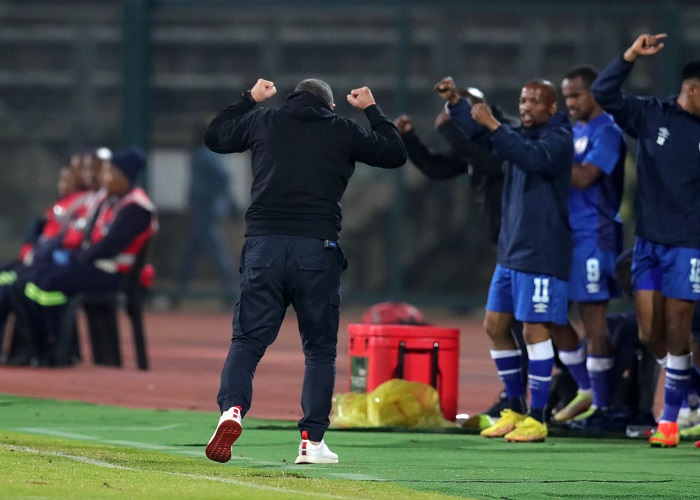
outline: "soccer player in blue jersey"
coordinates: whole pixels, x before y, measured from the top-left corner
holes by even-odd
[[[636,242],[634,248],[632,274],[640,340],[654,353],[666,370],[664,409],[656,431],[648,440],[653,447],[675,447],[679,442],[677,416],[688,387],[691,369],[690,340],[694,302],[700,298],[700,60],[691,61],[684,66],[681,75],[682,84],[679,95],[663,100],[645,96],[636,96],[620,89],[639,56],[653,56],[663,49],[665,34],[641,34],[620,58],[615,59],[597,78],[592,87],[596,101],[612,115],[623,130],[637,140]]]
[[[503,410],[498,422],[480,432],[483,437],[502,437],[511,442],[529,442],[542,441],[546,438],[545,409],[550,387],[554,353],[551,337],[553,324],[567,324],[568,279],[571,267],[573,242],[568,219],[567,200],[573,156],[573,144],[569,123],[565,115],[556,112],[557,89],[549,82],[540,80],[527,82],[521,90],[519,105],[521,127],[513,128],[498,121],[486,104],[479,103],[472,106],[457,94],[454,80],[448,77],[437,83],[436,90],[448,102],[447,107],[453,120],[465,130],[472,139],[486,145],[505,161],[505,177],[502,208],[502,222],[498,239],[497,263],[488,294],[484,324],[493,346],[491,353],[500,376],[506,387],[510,408]],[[525,387],[520,366],[521,352],[509,329],[514,318],[523,322],[523,332],[529,357],[528,368],[528,383],[530,391],[530,411],[525,400]]]
[[[570,403],[554,415],[554,421],[563,422],[576,418],[584,423],[601,425],[609,405],[609,381],[613,363],[610,334],[606,319],[609,299],[620,295],[615,278],[615,262],[622,249],[622,223],[619,213],[623,189],[626,148],[622,131],[594,99],[590,88],[598,73],[591,66],[578,66],[571,69],[564,77],[561,88],[571,118],[577,121],[573,128],[575,156],[572,171],[572,183],[569,192],[569,219],[574,238],[574,254],[569,286],[569,301],[577,304],[584,341],[580,342],[578,335],[570,325],[555,330],[554,339],[562,363],[566,365],[578,386],[578,393]]]

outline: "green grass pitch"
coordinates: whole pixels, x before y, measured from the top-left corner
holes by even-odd
[[[700,453],[691,442],[682,442],[677,449],[651,449],[643,440],[552,437],[542,444],[512,444],[464,433],[329,431],[325,439],[341,460],[336,466],[293,465],[300,436],[293,422],[244,419],[244,432],[233,448],[233,459],[225,465],[207,461],[203,451],[219,416],[212,413],[165,410],[140,410],[73,402],[65,402],[0,395],[0,495],[4,498],[198,498],[311,498],[386,499],[462,497],[471,498],[655,498],[696,498],[700,487],[697,471]]]

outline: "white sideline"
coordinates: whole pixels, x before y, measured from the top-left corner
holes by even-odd
[[[318,493],[256,484],[233,479],[193,474],[154,470],[153,472],[157,472],[180,477],[197,479],[230,484],[261,490],[312,497],[344,499],[351,499],[355,497],[347,497],[323,493]],[[104,461],[78,455],[71,455],[59,452],[51,452],[43,451],[21,446],[14,445],[0,444],[0,447],[7,448],[13,451],[22,451],[30,453],[49,455],[64,458],[99,467],[122,470],[144,472],[148,470],[121,466]]]

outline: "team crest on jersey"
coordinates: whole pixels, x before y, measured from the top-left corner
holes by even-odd
[[[656,141],[658,145],[663,146],[666,140],[670,137],[670,133],[668,129],[664,127],[660,127],[658,133],[657,141]]]
[[[575,149],[576,153],[581,153],[585,152],[586,149],[588,144],[588,137],[579,137],[575,142]]]

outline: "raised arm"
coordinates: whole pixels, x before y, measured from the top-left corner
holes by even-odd
[[[631,46],[624,52],[623,56],[615,60],[599,74],[591,87],[595,100],[608,112],[612,114],[619,126],[634,137],[638,136],[636,132],[643,126],[645,108],[649,105],[650,99],[634,95],[622,90],[622,85],[632,70],[634,61],[641,56],[650,56],[659,52],[665,44],[658,42],[665,37],[665,33],[654,35],[644,34],[639,36]]]
[[[500,156],[517,164],[518,168],[526,172],[552,176],[560,175],[563,169],[570,169],[574,155],[572,135],[562,127],[546,133],[536,140],[525,139],[507,125],[501,125],[492,135],[495,150]]]
[[[623,56],[624,60],[631,63],[641,56],[653,56],[662,50],[664,46],[664,43],[660,41],[668,37],[666,33],[656,34],[657,35],[645,34],[640,35],[626,51]]]
[[[369,165],[384,168],[396,168],[405,164],[407,160],[407,151],[394,123],[385,116],[377,104],[369,88],[365,86],[350,91],[346,100],[355,108],[363,110],[370,123],[371,132],[359,126],[355,127],[353,134],[353,150],[355,154],[355,159]]]
[[[408,153],[408,157],[415,166],[419,170],[427,177],[434,180],[446,180],[468,172],[469,167],[461,151],[456,151],[452,147],[448,153],[437,152],[426,146],[414,131],[412,119],[406,115],[401,115],[394,120]],[[449,117],[445,122],[441,122],[440,128],[450,123]],[[452,128],[456,128],[459,133],[464,136],[463,132],[455,125],[451,124]]]
[[[496,157],[489,148],[482,146],[474,141],[452,120],[447,120],[438,127],[438,131],[446,140],[450,147],[451,153],[457,155],[462,158],[467,158],[472,169],[478,173],[493,176],[503,176],[503,159]]]
[[[211,150],[218,153],[226,153],[241,152],[248,149],[247,139],[247,127],[242,126],[244,116],[259,102],[263,102],[275,94],[277,90],[273,82],[262,79],[258,79],[255,85],[248,91],[242,94],[238,99],[218,113],[206,130],[204,136],[204,144]]]
[[[484,127],[472,119],[471,114],[471,107],[468,101],[464,98],[460,97],[457,91],[455,82],[449,75],[439,81],[434,88],[437,93],[446,101],[446,108],[455,123],[462,128],[469,137],[483,147],[489,147],[488,134]]]

